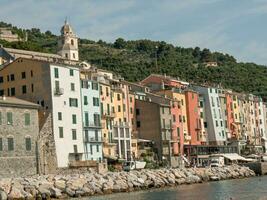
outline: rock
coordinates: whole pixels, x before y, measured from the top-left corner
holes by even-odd
[[[8,195],[8,199],[24,199],[24,196],[22,191],[14,187],[12,187],[11,191]]]
[[[66,186],[66,185],[65,181],[61,180],[56,180],[54,184],[56,188],[61,189],[59,190],[64,190]]]
[[[70,188],[66,188],[65,192],[66,192],[69,197],[75,197],[75,191],[71,190]]]
[[[11,189],[11,179],[1,179],[0,182],[0,189],[3,190],[6,194],[10,194],[9,193]]]
[[[54,187],[50,187],[52,188],[49,188],[50,194],[51,192],[51,197],[56,198],[60,198],[62,195],[62,191],[59,189]]]
[[[219,181],[221,179],[217,176],[211,176],[210,179],[212,181]]]
[[[2,190],[0,190],[0,200],[7,200],[8,197],[6,192]]]

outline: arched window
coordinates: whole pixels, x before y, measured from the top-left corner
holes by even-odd
[[[74,45],[74,41],[75,40],[71,39],[71,45]]]

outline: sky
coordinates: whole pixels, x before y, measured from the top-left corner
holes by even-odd
[[[85,38],[96,41],[100,39],[109,42],[114,42],[117,38],[121,37],[126,40],[147,39],[162,41],[174,44],[175,46],[208,48],[213,51],[218,51],[232,55],[240,62],[253,62],[260,64],[267,65],[267,24],[267,0],[0,0],[0,20],[24,28],[39,28],[43,31],[49,30],[58,35],[66,17],[76,33],[81,38]]]

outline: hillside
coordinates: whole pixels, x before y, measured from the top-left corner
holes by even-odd
[[[177,47],[162,41],[139,40],[133,41],[129,41],[119,38],[113,43],[107,43],[101,40],[96,42],[86,39],[80,39],[80,59],[85,60],[94,64],[100,68],[111,70],[121,75],[126,79],[130,81],[137,81],[141,80],[152,73],[157,73],[170,75],[174,77],[179,77],[180,79],[196,83],[206,83],[214,85],[220,85],[238,92],[249,92],[267,98],[267,67],[251,63],[237,63],[235,58],[227,54],[223,54],[218,52],[211,52],[207,49]],[[56,53],[57,36],[48,31],[43,33],[38,29],[34,28],[29,30],[23,30],[0,21],[0,27],[10,26],[14,32],[18,33],[21,37],[25,37],[25,33],[28,33],[28,42],[14,42],[10,43],[5,41],[0,41],[0,43],[7,47],[46,52]],[[216,61],[220,65],[217,67],[205,67],[202,63],[206,61]],[[156,63],[156,55],[157,57],[157,66]]]

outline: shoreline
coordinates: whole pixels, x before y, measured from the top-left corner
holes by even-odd
[[[48,175],[19,178],[0,179],[0,199],[44,199],[75,198],[105,196],[109,194],[118,193],[138,191],[147,191],[151,189],[170,188],[182,185],[199,183],[231,179],[240,179],[255,176],[255,173],[247,167],[234,165],[217,168],[196,168],[174,169],[165,169],[145,170],[126,172],[110,172],[102,174],[94,173],[91,172],[78,174],[54,175]]]

